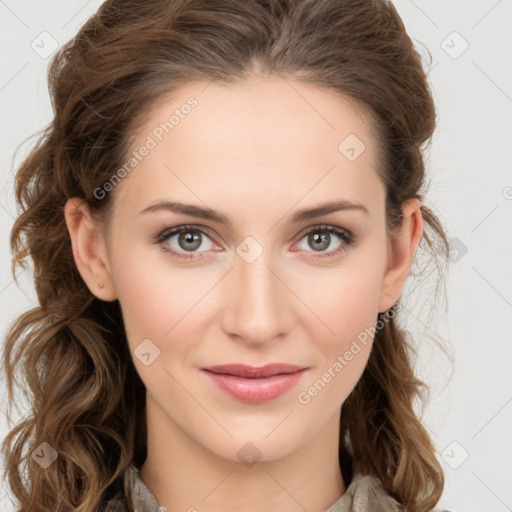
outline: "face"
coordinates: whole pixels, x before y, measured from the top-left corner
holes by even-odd
[[[136,165],[111,192],[115,200],[106,243],[111,284],[121,307],[134,364],[147,389],[148,406],[207,450],[234,461],[242,445],[252,441],[265,461],[294,452],[339,418],[341,406],[361,376],[371,351],[372,336],[361,336],[375,325],[378,313],[393,305],[383,286],[389,248],[385,232],[385,188],[377,174],[376,146],[362,112],[355,105],[328,90],[268,76],[230,85],[190,83],[161,100],[149,111],[132,149],[138,152]],[[260,401],[245,399],[243,384],[232,384],[242,397],[224,392],[202,368],[236,363],[259,367],[271,363],[288,363],[305,369],[292,387],[275,396],[260,394]],[[297,212],[343,201],[360,206],[301,216]],[[169,207],[169,203],[192,204],[201,215]],[[164,124],[177,109],[172,128]],[[203,213],[213,210],[221,220]]]

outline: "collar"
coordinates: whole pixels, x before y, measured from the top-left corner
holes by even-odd
[[[377,476],[373,474],[354,473],[352,480],[343,495],[323,512],[396,512],[400,510],[399,505],[392,497],[387,494]],[[139,470],[131,463],[121,478],[123,490],[119,490],[115,496],[107,502],[105,512],[128,512],[128,508],[122,496],[130,498],[134,506],[134,512],[170,512],[166,507],[159,505],[155,497],[139,477]]]

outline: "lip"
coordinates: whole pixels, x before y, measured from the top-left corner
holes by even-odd
[[[294,365],[278,363],[257,367],[238,364],[220,365],[201,369],[214,384],[221,390],[237,400],[249,403],[261,403],[268,402],[284,394],[296,386],[302,376],[308,368]]]
[[[232,375],[247,378],[262,378],[269,377],[280,374],[290,374],[304,369],[307,367],[283,363],[273,363],[257,367],[241,364],[226,364],[200,368],[203,370],[218,374]]]

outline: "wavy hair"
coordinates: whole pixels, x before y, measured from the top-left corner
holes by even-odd
[[[8,482],[23,512],[97,512],[130,463],[142,464],[146,456],[145,389],[131,359],[119,303],[99,301],[89,290],[75,266],[63,209],[70,197],[82,197],[98,220],[108,220],[112,206],[111,193],[100,200],[95,193],[125,162],[132,137],[151,105],[165,94],[194,79],[232,83],[266,72],[333,90],[361,105],[371,118],[379,152],[379,175],[386,187],[386,228],[390,236],[401,224],[401,203],[412,197],[420,198],[424,229],[419,249],[447,262],[449,245],[439,218],[423,202],[425,182],[424,150],[436,127],[436,110],[422,61],[392,3],[379,0],[108,0],[52,58],[47,74],[54,115],[15,172],[15,193],[19,211],[11,231],[12,273],[31,260],[39,305],[21,315],[8,328],[3,353],[9,403],[13,404],[15,386],[21,387],[30,402],[30,413],[9,432],[2,445]],[[414,347],[397,321],[398,313],[377,330],[370,358],[359,382],[342,406],[340,437],[340,465],[345,481],[349,482],[355,465],[364,473],[375,473],[385,488],[408,512],[425,512],[435,506],[442,493],[444,478],[431,438],[414,409],[415,399],[424,397],[427,385],[416,377],[413,367]],[[58,452],[58,458],[43,471],[30,457],[45,442]]]

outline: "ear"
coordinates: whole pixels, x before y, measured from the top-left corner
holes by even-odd
[[[92,219],[88,206],[82,199],[74,197],[67,201],[64,208],[64,214],[71,240],[74,259],[78,270],[91,292],[103,301],[114,301],[117,297],[115,292],[111,275],[105,241],[102,230]]]
[[[409,274],[416,249],[421,239],[423,232],[423,221],[420,208],[421,204],[418,198],[412,198],[402,203],[402,211],[403,217],[401,227],[398,227],[392,238],[388,243],[388,265],[382,281],[378,311],[384,312],[393,306],[398,300],[406,280]]]

